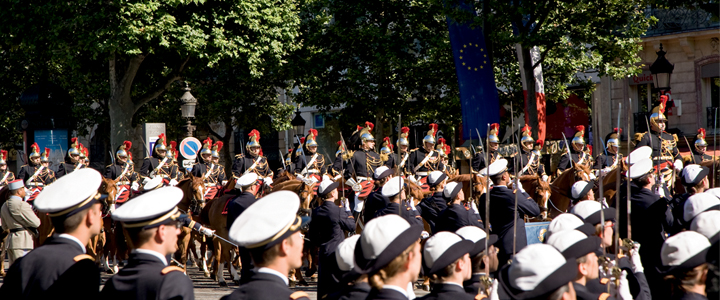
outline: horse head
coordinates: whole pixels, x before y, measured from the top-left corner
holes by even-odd
[[[177,187],[181,189],[184,195],[182,201],[177,205],[181,210],[190,211],[200,211],[204,207],[205,203],[204,194],[205,196],[205,189],[204,183],[201,177],[196,177],[189,173],[187,177],[186,177],[177,184]]]
[[[540,176],[536,175],[525,175],[520,177],[520,181],[522,185],[525,190],[536,202],[540,208],[543,220],[547,219],[547,215],[548,209],[547,204],[551,194],[551,189],[549,184],[543,180]]]
[[[105,212],[105,215],[110,209],[116,202],[117,192],[118,192],[116,182],[115,180],[110,179],[103,177],[101,184],[98,189],[98,193],[101,195],[106,195],[102,203],[103,209]]]
[[[427,193],[423,192],[422,187],[419,185],[409,180],[404,182],[406,182],[405,188],[406,196],[411,199],[413,200],[413,205],[418,205],[420,201],[426,197],[429,192]]]

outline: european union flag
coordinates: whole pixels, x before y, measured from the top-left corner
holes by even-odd
[[[468,24],[459,24],[448,17],[449,34],[455,63],[456,72],[458,79],[462,113],[463,139],[468,140],[473,137],[476,129],[482,134],[486,134],[488,123],[499,123],[499,100],[498,93],[496,88],[492,63],[489,58],[483,33],[481,27],[470,28]],[[459,8],[471,11],[475,14],[471,6],[460,2]]]

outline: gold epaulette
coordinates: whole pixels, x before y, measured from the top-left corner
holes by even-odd
[[[672,134],[673,137],[675,142],[679,142],[677,141],[679,140],[677,134]]]
[[[686,156],[681,156],[683,161],[684,166],[685,165],[692,162],[693,158],[692,160],[692,152],[690,155]]]
[[[487,297],[487,296],[483,294],[477,294],[474,299],[476,300],[480,300],[488,298]]]
[[[349,151],[345,151],[345,152],[342,157],[343,157],[343,160],[348,160],[353,157],[355,151],[353,151],[347,150]]]
[[[289,299],[294,300],[296,300],[302,298],[309,298],[309,296],[306,292],[302,291],[297,291],[293,293],[289,296]]]
[[[608,279],[610,278],[602,278],[601,280],[600,278],[600,283],[604,285],[608,284],[610,280]]]
[[[235,159],[239,159],[244,157],[245,156],[241,153],[236,155],[235,154]]]
[[[184,273],[184,269],[181,268],[177,266],[168,266],[164,268],[163,268],[161,272],[162,275],[165,275],[171,272],[175,271],[179,271]]]
[[[634,138],[634,139],[636,142],[636,143],[640,141],[644,137],[647,132],[643,132],[641,133],[635,133]]]
[[[420,148],[416,148],[408,151],[409,153],[412,152],[416,151]]]
[[[95,261],[93,257],[87,254],[81,254],[76,256],[72,259],[76,262],[78,262],[85,259],[88,259],[94,262]]]
[[[598,300],[605,300],[609,298],[610,294],[606,293],[601,293],[598,298]]]

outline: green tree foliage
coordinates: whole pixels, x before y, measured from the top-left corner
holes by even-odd
[[[125,0],[99,1],[4,1],[0,16],[4,20],[0,25],[0,49],[3,66],[22,77],[13,80],[23,84],[14,84],[19,90],[8,91],[8,95],[17,95],[40,74],[46,74],[60,83],[76,100],[78,117],[86,119],[89,108],[97,112],[93,114],[110,121],[110,144],[117,145],[131,134],[134,115],[146,105],[164,94],[176,81],[224,63],[226,68],[237,68],[245,76],[260,78],[269,70],[285,63],[285,56],[300,46],[296,40],[299,21],[294,1],[245,0],[241,1],[129,1]],[[99,110],[94,107],[93,102],[101,105]],[[171,101],[174,96],[169,96],[166,100]]]

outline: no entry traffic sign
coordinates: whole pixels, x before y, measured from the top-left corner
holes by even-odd
[[[193,137],[187,137],[180,142],[179,148],[180,154],[187,159],[194,160],[196,157],[197,153],[201,148],[201,142],[197,138]]]

